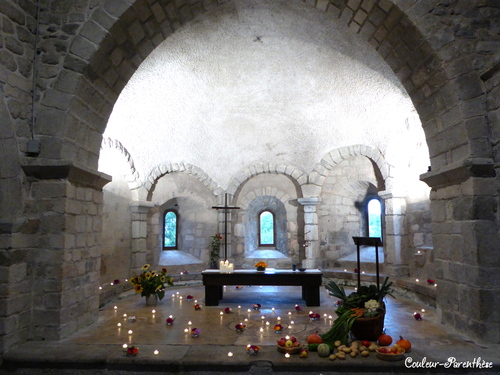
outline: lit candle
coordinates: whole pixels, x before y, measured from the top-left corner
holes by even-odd
[[[156,349],[154,352],[154,355],[158,355],[159,353],[158,349],[157,351]]]
[[[266,321],[266,325],[270,325],[270,322],[268,321]]]
[[[249,309],[246,311],[250,313],[251,311],[251,309]]]
[[[175,297],[175,294],[172,294],[172,297]]]
[[[123,347],[125,350],[128,346],[125,342],[122,347]]]
[[[188,321],[188,325],[192,325],[192,322],[190,321]]]
[[[244,321],[247,322],[248,322],[248,318],[245,318]]]
[[[260,329],[260,332],[263,332],[264,330],[262,326]]]
[[[289,323],[293,325],[294,323],[294,321],[293,320]]]
[[[287,340],[291,339],[290,338],[290,336],[286,335],[285,338]]]
[[[173,318],[173,315],[169,315],[169,318]]]
[[[222,310],[220,313],[220,315],[223,315],[224,314]]]
[[[416,282],[419,282],[419,279],[416,279]]]
[[[290,354],[288,353],[286,353],[285,356],[286,358],[290,358]]]
[[[178,298],[182,300],[184,298],[181,296]]]
[[[329,315],[328,318],[331,319],[332,319],[332,315]]]
[[[189,330],[190,329],[186,328],[184,330],[185,333],[189,332]]]
[[[154,308],[152,311],[152,314],[155,314],[156,312],[156,310]]]
[[[228,352],[228,356],[231,357],[233,356],[233,353],[232,352]]]
[[[127,314],[123,314],[123,317],[127,317]]]
[[[239,305],[238,308],[239,309],[242,307]]]
[[[130,330],[128,332],[129,335],[133,334],[133,332],[134,331]]]
[[[275,308],[273,306],[272,309],[273,313],[275,310]]]
[[[261,319],[264,320],[265,318],[265,316],[261,316]]]
[[[120,327],[121,327],[121,323],[118,323],[117,326]]]
[[[327,314],[325,312],[323,316],[326,317],[327,317]]]
[[[293,313],[289,311],[288,314],[289,315],[291,315]]]
[[[114,306],[114,309],[117,310],[119,308],[116,306]]]
[[[103,289],[102,286],[99,286],[99,289],[102,290]]]

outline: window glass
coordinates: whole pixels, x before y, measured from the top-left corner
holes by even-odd
[[[371,199],[368,203],[368,237],[377,237],[382,238],[382,231],[381,208],[381,202],[377,199]]]
[[[166,211],[164,218],[164,241],[163,248],[177,248],[177,214],[173,211]]]
[[[267,246],[274,245],[275,232],[275,228],[274,217],[273,213],[269,211],[263,211],[259,217],[260,241],[259,245],[263,246]]]

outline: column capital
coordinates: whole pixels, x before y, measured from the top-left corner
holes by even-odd
[[[304,206],[309,205],[318,205],[320,202],[320,198],[316,197],[305,197],[301,198],[298,198],[297,200],[300,204]]]

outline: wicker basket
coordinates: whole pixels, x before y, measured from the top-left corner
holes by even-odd
[[[384,327],[385,309],[378,316],[371,318],[359,318],[355,320],[351,328],[351,332],[353,336],[360,340],[376,341],[383,332]]]
[[[278,344],[277,349],[280,353],[298,354],[303,349],[303,345],[301,345],[297,347],[289,347],[279,346]]]

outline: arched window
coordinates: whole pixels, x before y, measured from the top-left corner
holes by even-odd
[[[168,250],[177,249],[178,243],[178,215],[176,211],[172,210],[167,210],[164,214],[164,220],[163,243],[163,249]]]
[[[275,246],[275,241],[276,235],[275,237],[276,229],[274,213],[268,210],[264,210],[259,215],[259,246],[265,247],[266,246]]]
[[[377,199],[373,198],[368,201],[367,207],[368,229],[368,237],[378,237],[382,239],[382,213],[381,202]]]

